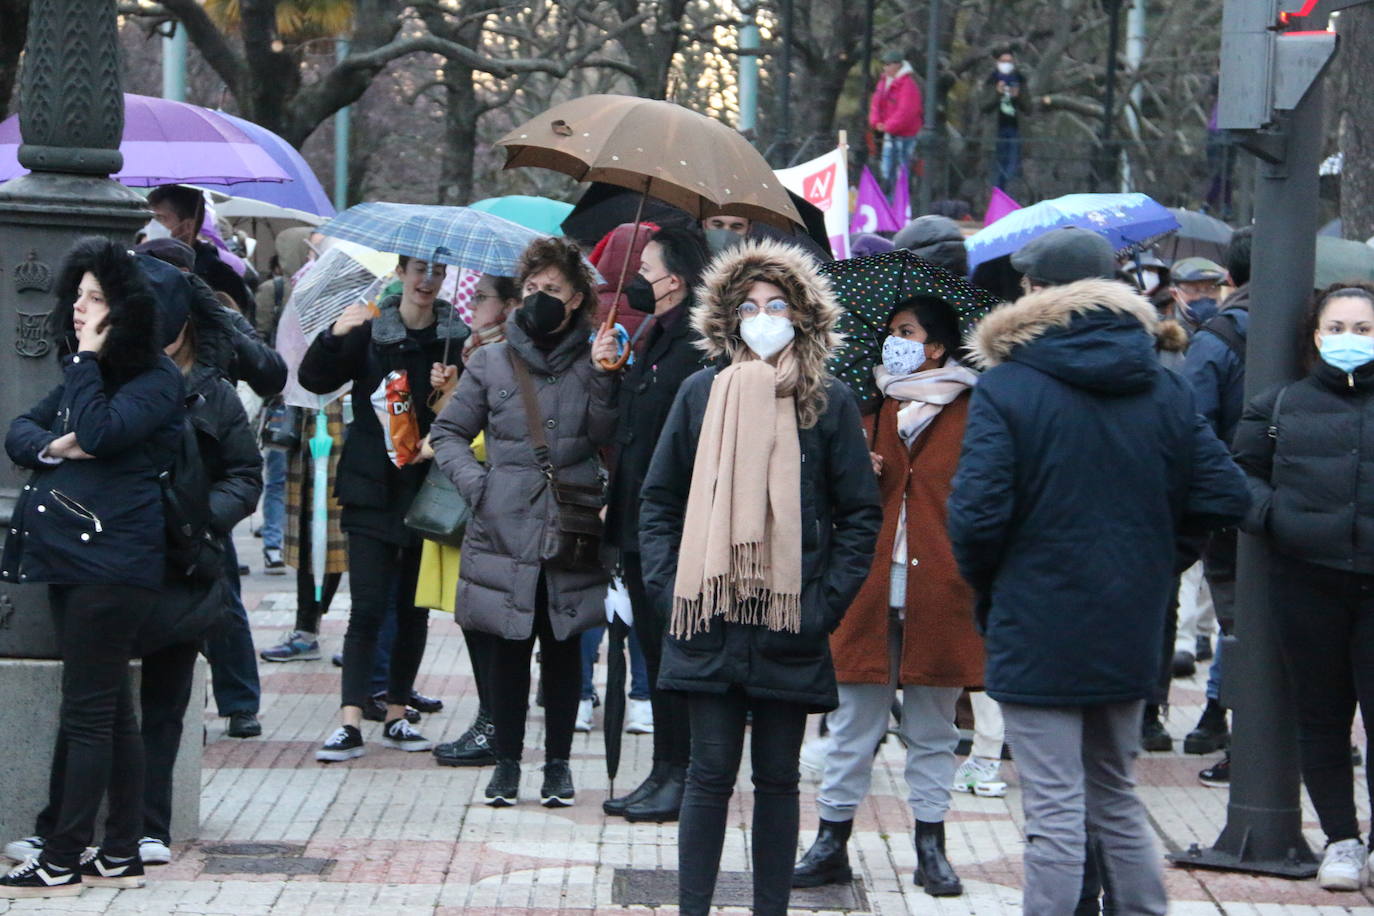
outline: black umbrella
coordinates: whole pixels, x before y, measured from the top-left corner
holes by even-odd
[[[965,331],[1000,302],[996,295],[974,286],[962,277],[928,262],[906,249],[898,249],[880,255],[836,261],[822,266],[820,271],[828,276],[843,313],[838,322],[838,330],[847,337],[829,363],[830,373],[851,387],[865,412],[874,408],[882,397],[873,380],[873,369],[881,363],[882,346],[887,335],[887,323],[894,307],[907,299],[923,296],[939,299],[954,308]]]
[[[612,795],[621,755],[622,737],[626,707],[626,639],[630,631],[629,625],[617,615],[608,625],[609,637],[607,685],[603,708],[603,725],[607,771],[612,790]]]
[[[589,248],[619,225],[634,222],[642,195],[635,191],[599,182],[593,182],[560,226],[564,233]],[[789,192],[807,227],[807,232],[791,234],[759,222],[754,222],[751,231],[752,236],[775,238],[796,244],[826,261],[832,258],[822,212],[803,198]],[[651,197],[643,200],[642,221],[655,223],[662,227],[691,225],[696,221],[685,211]]]
[[[1180,228],[1173,236],[1160,242],[1157,247],[1160,254],[1171,262],[1188,257],[1204,257],[1217,262],[1224,262],[1234,229],[1227,223],[1201,212],[1177,208],[1169,208],[1178,221]]]

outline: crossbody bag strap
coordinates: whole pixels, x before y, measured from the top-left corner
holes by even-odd
[[[532,378],[523,361],[508,346],[507,353],[521,394],[536,460],[541,470],[549,481],[554,481],[554,469]]]

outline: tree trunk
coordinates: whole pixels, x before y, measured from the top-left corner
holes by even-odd
[[[0,0],[0,121],[8,116],[10,102],[14,92],[19,70],[19,63],[26,39],[29,4],[29,0]]]
[[[446,205],[466,205],[474,199],[475,150],[478,140],[478,122],[481,112],[473,80],[473,69],[451,61],[444,67],[444,80],[447,91],[447,105],[445,115],[445,146],[443,151],[439,181],[439,203]]]
[[[1339,143],[1344,163],[1341,179],[1340,211],[1343,237],[1362,241],[1374,234],[1374,170],[1368,166],[1374,159],[1374,94],[1368,90],[1374,75],[1374,6],[1357,6],[1342,12],[1340,18],[1339,87],[1333,102],[1339,125]]]

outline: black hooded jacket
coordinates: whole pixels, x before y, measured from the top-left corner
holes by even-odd
[[[160,588],[165,550],[164,521],[158,477],[173,449],[183,418],[183,385],[180,371],[160,350],[156,303],[131,251],[103,239],[80,241],[68,259],[58,286],[56,320],[67,322],[62,334],[70,333],[71,306],[80,277],[89,271],[99,280],[109,306],[110,329],[101,355],[80,351],[64,361],[62,381],[43,400],[11,422],[4,447],[12,461],[35,472],[19,494],[0,566],[0,580],[36,583],[93,585],[116,584]],[[45,454],[49,444],[70,431],[91,459],[52,459]]]

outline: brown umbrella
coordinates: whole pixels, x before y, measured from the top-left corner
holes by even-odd
[[[598,181],[641,192],[640,211],[645,198],[651,197],[680,208],[698,220],[715,215],[739,216],[789,229],[805,224],[788,194],[760,153],[741,134],[713,119],[670,102],[619,95],[590,95],[558,105],[511,131],[495,144],[507,149],[505,168],[536,167],[561,172],[581,181]],[[615,364],[604,364],[607,369],[619,368],[629,357],[628,347]],[[614,304],[607,314],[604,328],[612,327],[616,318]],[[623,270],[616,286],[617,301],[625,279]]]

